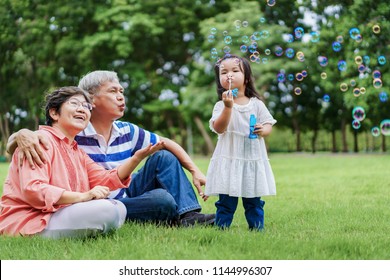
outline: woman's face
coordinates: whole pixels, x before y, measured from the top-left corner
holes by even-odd
[[[91,115],[92,104],[88,103],[83,95],[74,95],[62,104],[60,109],[60,113],[51,108],[50,114],[54,121],[52,126],[59,128],[68,138],[72,139],[81,131],[85,129],[89,122]]]
[[[229,58],[224,60],[220,63],[219,72],[219,77],[221,85],[227,90],[236,88],[241,89],[244,85],[244,81],[245,79],[240,60],[236,58]]]

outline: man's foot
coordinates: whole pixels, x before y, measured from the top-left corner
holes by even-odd
[[[186,227],[190,226],[199,225],[214,225],[215,219],[215,214],[203,214],[196,211],[192,211],[182,214],[179,220],[179,225]]]

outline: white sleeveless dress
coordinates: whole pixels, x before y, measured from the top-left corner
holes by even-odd
[[[250,114],[256,115],[257,123],[274,125],[276,121],[272,116],[262,101],[256,98],[251,98],[249,102],[245,105],[234,104],[230,121],[226,131],[222,134],[218,134],[218,141],[208,168],[205,192],[208,196],[221,194],[225,194],[236,197],[244,197],[248,198],[275,195],[276,191],[275,180],[268,157],[264,140],[261,136],[255,139],[249,139],[250,126],[249,126]],[[213,125],[214,121],[222,112],[224,105],[222,101],[218,101],[214,107],[212,117],[210,120],[210,129],[215,132]]]

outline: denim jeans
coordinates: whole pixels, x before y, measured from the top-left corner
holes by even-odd
[[[219,194],[219,200],[215,204],[217,209],[216,214],[216,225],[221,228],[227,228],[231,225],[233,218],[235,212],[237,207],[238,201],[238,197],[234,197],[223,194]],[[263,209],[265,202],[260,199],[260,197],[253,198],[242,198],[243,205],[245,210],[245,216],[250,230],[251,229],[262,230],[264,227],[264,211]]]
[[[133,174],[129,187],[126,191],[127,197],[119,199],[127,208],[127,220],[153,221],[160,221],[177,219],[181,214],[195,210],[200,211],[201,207],[198,201],[191,183],[188,179],[178,159],[170,152],[166,150],[162,150],[155,153],[147,159],[144,166],[135,174]]]

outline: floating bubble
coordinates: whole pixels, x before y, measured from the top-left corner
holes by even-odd
[[[378,34],[381,32],[381,29],[379,25],[377,24],[375,24],[372,28],[373,33]]]
[[[343,93],[344,92],[348,90],[348,85],[345,83],[341,83],[340,85],[340,89]]]
[[[322,72],[321,75],[321,76],[322,79],[326,79],[327,77],[327,73],[326,72]]]
[[[382,55],[378,57],[378,63],[381,65],[385,65],[387,61],[386,62],[386,57]]]
[[[381,133],[386,136],[390,136],[390,119],[386,119],[384,120],[380,123],[380,125]]]
[[[328,61],[327,57],[323,56],[318,56],[318,58],[317,58],[320,65],[320,66],[324,67],[328,65]]]
[[[211,33],[208,37],[208,42],[212,43],[213,42],[215,41],[215,36],[212,34]]]
[[[311,39],[310,38],[311,42],[315,43],[319,42],[320,38],[320,36],[318,32],[314,31],[310,33]]]
[[[386,102],[388,100],[388,96],[387,92],[383,91],[379,93],[379,100],[382,102]]]
[[[230,36],[225,36],[224,39],[225,44],[231,44],[232,42],[232,37]]]
[[[243,35],[241,39],[242,41],[242,42],[246,44],[246,43],[250,43],[248,42],[250,41],[248,36],[244,35],[244,37]]]
[[[336,41],[340,43],[343,43],[344,39],[343,40],[343,36],[340,35],[336,37]]]
[[[342,47],[340,43],[341,42],[336,42],[338,41],[334,42],[333,41],[332,48],[335,52],[339,52],[340,51]]]
[[[223,48],[223,52],[226,54],[231,52],[231,51],[230,47],[226,46]]]
[[[228,35],[228,31],[224,30],[226,31],[223,31],[222,35],[223,33],[223,36],[227,36]]]
[[[262,60],[262,61],[263,64],[267,64],[268,62],[268,58],[267,57],[263,57]]]
[[[350,79],[350,84],[351,86],[355,86],[357,84],[355,80],[353,78],[351,81]]]
[[[287,34],[285,37],[286,42],[291,43],[294,41],[294,36],[291,34]]]
[[[294,79],[294,75],[293,74],[289,74],[288,77],[288,78],[289,81],[293,81]]]
[[[375,137],[381,136],[380,135],[380,128],[376,126],[374,127],[372,127],[371,132],[371,134]]]
[[[210,33],[214,35],[217,33],[217,29],[213,27],[213,28],[210,29]]]
[[[357,36],[360,35],[360,30],[357,28],[351,28],[349,31],[350,37],[354,40],[355,40],[359,37]]]
[[[380,125],[381,133],[386,136],[390,136],[390,119],[386,119],[384,120],[380,123]]]
[[[355,41],[359,43],[362,42],[363,38],[361,34],[358,34],[356,37]]]
[[[366,68],[364,64],[360,64],[358,67],[358,71],[361,73],[363,73],[366,69]]]
[[[301,72],[303,77],[307,77],[308,74],[306,70],[302,70],[302,72]]]
[[[324,102],[330,102],[330,96],[328,94],[324,94],[323,99]]]
[[[361,56],[356,56],[355,59],[355,63],[359,65],[360,64],[362,64],[363,60]]]
[[[255,31],[250,37],[250,38],[252,41],[256,41],[260,40],[261,37],[259,32]]]
[[[346,71],[347,67],[347,65],[346,61],[342,60],[341,59],[338,63],[338,69],[341,71]]]
[[[355,119],[352,121],[352,127],[356,130],[360,128],[361,126],[361,125],[360,121],[359,121]]]
[[[268,30],[264,30],[260,32],[260,34],[261,38],[265,39],[269,38],[270,34]]]
[[[271,7],[275,5],[276,4],[276,0],[267,0],[267,5]]]
[[[373,86],[378,89],[379,88],[383,87],[382,86],[382,80],[380,79],[374,79],[373,82]]]
[[[248,49],[250,53],[252,53],[256,52],[257,46],[257,44],[252,43],[249,47]]]
[[[285,52],[286,56],[289,58],[293,58],[295,54],[295,53],[294,49],[290,48],[287,48]]]
[[[378,70],[374,70],[376,71],[373,71],[372,75],[373,79],[377,79],[381,78],[381,72]]]
[[[360,88],[354,88],[353,91],[354,96],[356,97],[360,96]]]
[[[302,62],[305,60],[305,57],[303,52],[302,51],[298,51],[296,55],[298,60]]]
[[[360,121],[360,122],[364,120],[366,116],[365,109],[363,107],[359,106],[355,107],[352,111],[352,117],[356,120]]]
[[[305,77],[301,74],[303,73],[296,73],[295,77],[297,81],[302,81],[304,78]]]
[[[266,54],[264,55],[270,55],[271,54],[271,50],[269,49],[265,49],[264,53]]]
[[[245,45],[241,45],[240,47],[240,51],[244,53],[246,53],[248,51],[248,47]]]
[[[279,57],[283,55],[283,51],[282,47],[278,46],[275,46],[275,50],[274,51],[275,55]]]
[[[242,24],[243,27],[248,27],[249,26],[249,22],[247,21],[243,21]]]
[[[366,65],[369,65],[370,61],[370,57],[368,55],[364,55],[366,56],[363,56],[363,60]]]
[[[258,20],[262,23],[265,23],[266,21],[267,20],[263,17],[262,17]]]
[[[361,87],[360,90],[360,91],[361,94],[365,94],[366,92],[366,88],[365,87]]]
[[[286,78],[284,73],[278,73],[277,78],[278,82],[285,82]]]
[[[302,93],[302,89],[300,87],[296,87],[294,90],[294,92],[296,95],[300,95]]]
[[[299,39],[303,37],[304,33],[304,29],[302,27],[298,27],[294,29],[294,34],[296,39]]]

